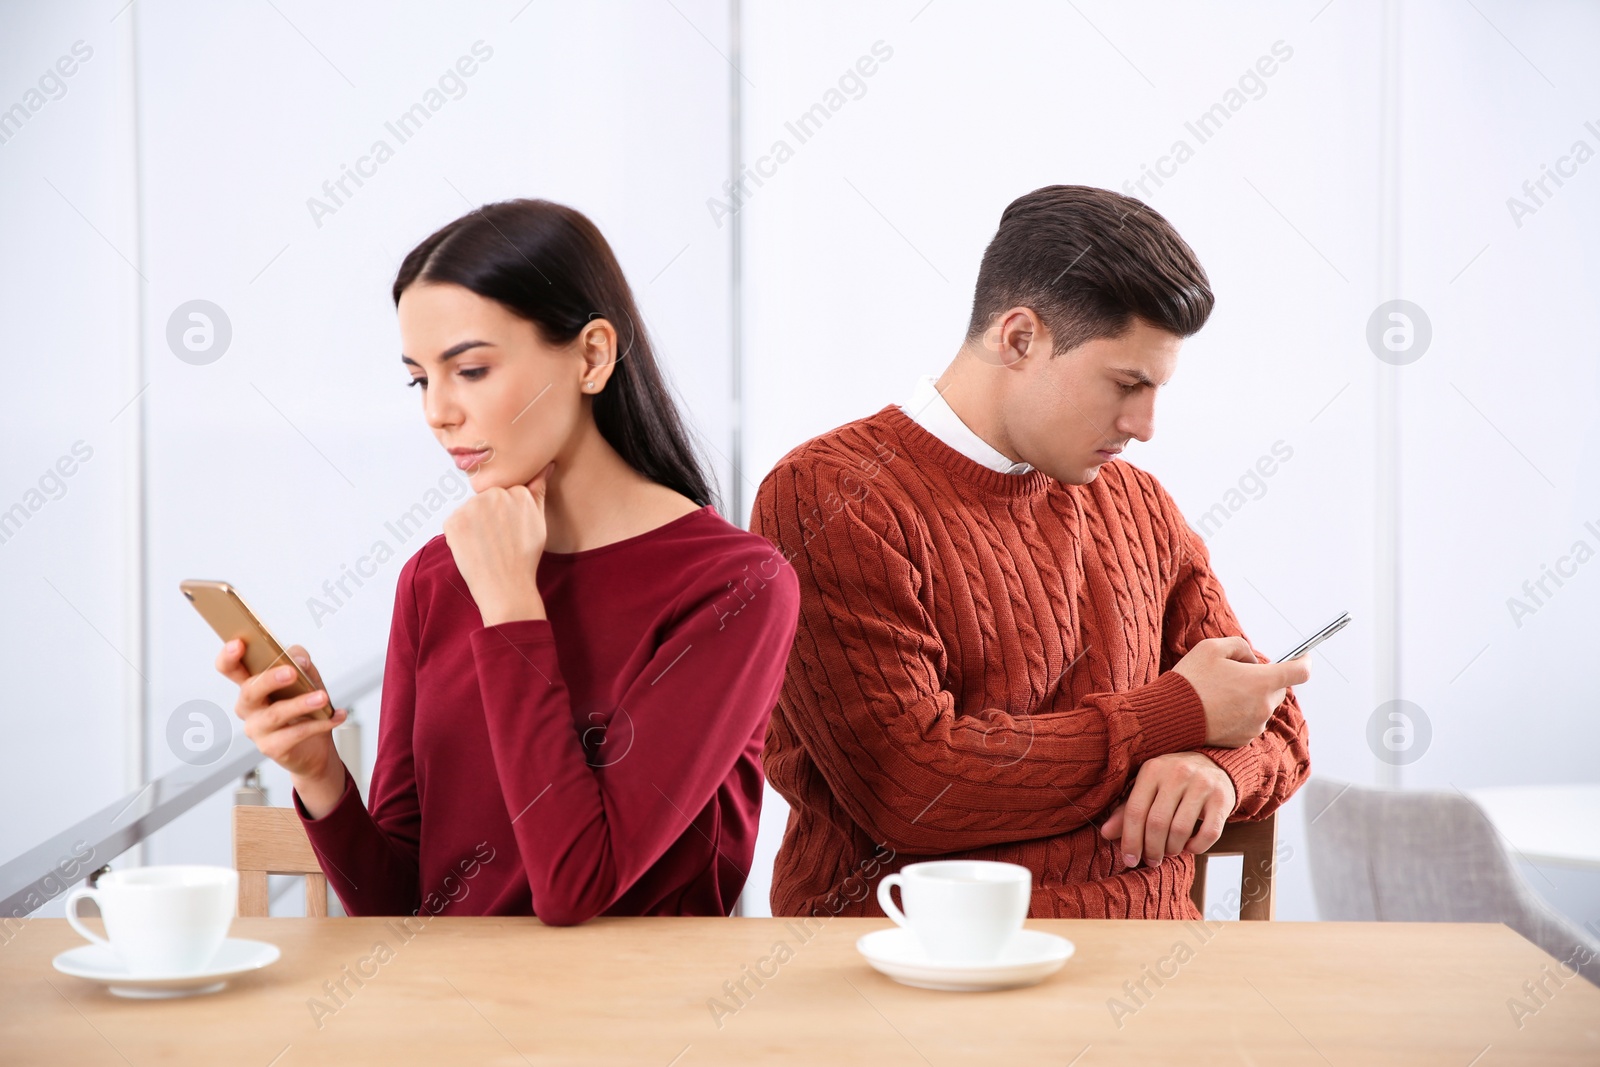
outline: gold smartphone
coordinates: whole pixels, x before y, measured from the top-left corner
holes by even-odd
[[[244,639],[243,664],[250,675],[254,676],[282,664],[294,667],[298,677],[270,694],[275,701],[313,692],[321,688],[289,655],[245,603],[235,589],[226,582],[190,579],[180,582],[180,589],[224,643],[239,638]],[[332,715],[332,698],[330,693],[322,705],[307,712],[308,718],[325,719]]]

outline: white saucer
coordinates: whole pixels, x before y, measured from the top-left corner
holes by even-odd
[[[1059,969],[1075,950],[1073,943],[1062,937],[1041,931],[1024,928],[1015,933],[997,960],[979,964],[953,964],[930,960],[912,930],[896,926],[863,935],[857,942],[857,949],[875,969],[903,984],[922,988],[952,991],[984,991],[1017,988],[1035,984]]]
[[[194,973],[178,976],[150,977],[130,974],[110,945],[86,944],[57,955],[52,962],[56,970],[66,974],[107,984],[112,994],[125,997],[153,999],[205,994],[221,990],[229,977],[268,966],[280,958],[280,951],[275,944],[248,939],[226,938],[206,968]]]

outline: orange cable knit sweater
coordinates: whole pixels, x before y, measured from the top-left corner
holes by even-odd
[[[1201,638],[1242,635],[1200,538],[1153,476],[1121,460],[1106,463],[1087,486],[1066,485],[1037,470],[1021,476],[992,471],[959,453],[892,405],[804,443],[784,457],[759,487],[750,524],[790,557],[802,591],[798,632],[762,756],[768,779],[793,807],[776,864],[770,904],[775,915],[879,915],[872,879],[910,862],[932,858],[979,858],[1021,863],[1035,872],[1031,917],[1199,918],[1189,896],[1195,859],[1183,853],[1156,866],[1128,868],[1097,828],[1129,790],[1143,760],[1191,749],[1208,755],[1231,776],[1239,801],[1229,821],[1262,819],[1290,797],[1309,775],[1308,733],[1292,689],[1258,738],[1240,749],[1206,748],[1203,705],[1191,683],[1169,669]]]

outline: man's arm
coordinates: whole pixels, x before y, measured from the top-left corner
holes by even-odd
[[[751,528],[774,542],[791,559],[802,593],[798,633],[776,713],[801,741],[844,811],[876,839],[908,854],[948,852],[1070,832],[1106,809],[1145,759],[1202,745],[1208,733],[1204,707],[1190,681],[1170,670],[1145,686],[1088,696],[1076,706],[1063,687],[1044,695],[1035,713],[1016,717],[999,707],[960,707],[942,684],[947,651],[923,602],[924,583],[934,579],[913,565],[900,525],[871,484],[871,471],[850,469],[845,460],[810,456],[780,465],[759,487]]]
[[[1220,766],[1231,778],[1238,799],[1228,821],[1252,821],[1265,818],[1290,798],[1309,776],[1310,758],[1307,726],[1291,687],[1259,736],[1239,749],[1202,746],[1194,748]],[[1176,573],[1164,613],[1162,667],[1168,669],[1204,638],[1244,635],[1212,568],[1205,543],[1189,525],[1166,490],[1152,476],[1150,482],[1171,525],[1175,540],[1174,550]],[[1257,662],[1271,662],[1257,650]]]

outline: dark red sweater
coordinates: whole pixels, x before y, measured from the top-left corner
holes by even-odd
[[[1201,639],[1242,634],[1201,539],[1154,476],[1120,459],[1103,465],[1088,485],[1066,485],[1037,470],[1016,476],[989,469],[953,449],[893,405],[804,443],[785,457],[759,487],[750,527],[782,547],[800,579],[801,619],[788,676],[770,726],[763,762],[773,785],[794,807],[776,863],[771,900],[775,915],[880,915],[871,878],[919,859],[956,857],[1011,861],[1034,870],[1033,917],[1199,919],[1189,896],[1196,864],[1188,853],[1130,870],[1097,829],[1131,786],[1144,760],[1189,749],[1207,755],[1230,776],[1238,797],[1232,820],[1261,820],[1287,800],[1310,774],[1307,728],[1292,688],[1255,741],[1236,749],[1207,747],[1205,711],[1196,689],[1170,667]]]
[[[296,793],[294,803],[327,876],[349,914],[529,915],[563,926],[599,915],[727,915],[745,883],[753,854],[763,782],[759,753],[795,632],[799,597],[794,573],[769,542],[732,525],[708,506],[638,536],[588,551],[543,554],[536,579],[549,617],[485,627],[443,536],[435,537],[404,565],[399,578],[382,690],[380,734],[366,807],[350,779],[336,809],[311,821]]]

